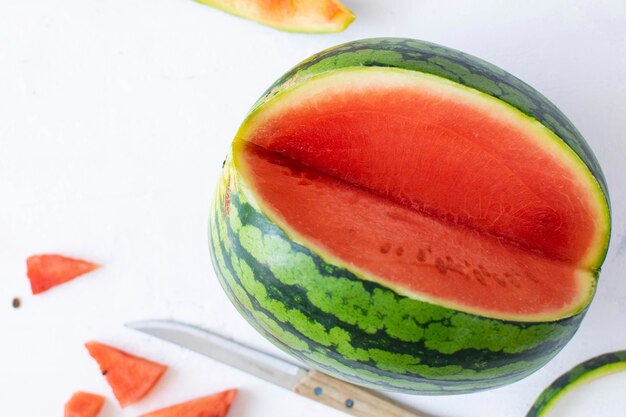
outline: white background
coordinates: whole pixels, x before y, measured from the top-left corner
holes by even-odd
[[[342,415],[225,366],[123,328],[126,321],[149,318],[175,318],[208,327],[249,344],[280,354],[240,318],[221,290],[211,269],[207,241],[207,219],[212,191],[230,141],[247,110],[269,84],[297,62],[322,49],[352,39],[380,36],[401,36],[423,39],[460,49],[497,64],[539,89],[567,114],[585,136],[601,162],[610,187],[614,219],[612,243],[594,303],[578,334],[553,362],[524,381],[490,392],[454,397],[393,396],[438,417],[522,417],[539,392],[558,375],[583,359],[609,350],[626,349],[626,224],[623,216],[626,211],[626,4],[623,0],[605,1],[540,0],[510,1],[345,0],[358,16],[351,28],[339,35],[309,35],[282,33],[185,0],[1,0],[0,15],[0,414],[13,417],[60,416],[63,404],[78,388],[106,394],[109,399],[102,417],[129,416],[233,386],[242,389],[230,416],[235,417],[310,417]],[[105,381],[82,345],[94,338],[170,365],[171,369],[145,401],[120,412]],[[24,272],[27,255],[51,251],[103,263],[103,269],[34,298]],[[22,308],[15,310],[10,304],[14,296],[22,299]],[[616,410],[612,417],[626,415],[625,410]]]

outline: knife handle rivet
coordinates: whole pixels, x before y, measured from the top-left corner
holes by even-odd
[[[348,398],[345,402],[345,406],[348,408],[352,408],[354,404],[353,400],[349,399]]]
[[[322,395],[323,391],[324,390],[320,387],[316,387],[315,389],[314,387],[314,393],[317,397],[318,396]]]

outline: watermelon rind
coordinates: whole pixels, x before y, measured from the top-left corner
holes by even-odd
[[[626,371],[626,351],[615,351],[597,356],[581,363],[559,377],[547,388],[541,393],[525,417],[547,417],[555,405],[569,392],[583,385],[591,382],[597,379],[614,373]]]

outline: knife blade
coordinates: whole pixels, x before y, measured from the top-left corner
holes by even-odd
[[[329,376],[321,372],[312,370],[229,339],[208,330],[188,324],[169,320],[147,320],[125,324],[130,328],[169,342],[216,360],[253,375],[303,396],[357,417],[431,417],[406,408],[372,391]]]
[[[201,354],[292,391],[309,370],[285,360],[252,348],[219,335],[208,330],[184,323],[166,320],[149,320],[125,324],[126,326]]]

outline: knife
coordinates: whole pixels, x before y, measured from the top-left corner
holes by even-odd
[[[136,330],[167,341],[219,361],[294,392],[298,394],[356,417],[431,417],[408,409],[372,391],[332,377],[315,370],[309,370],[299,365],[225,338],[208,330],[187,324],[169,320],[148,320],[125,324],[126,326]]]

